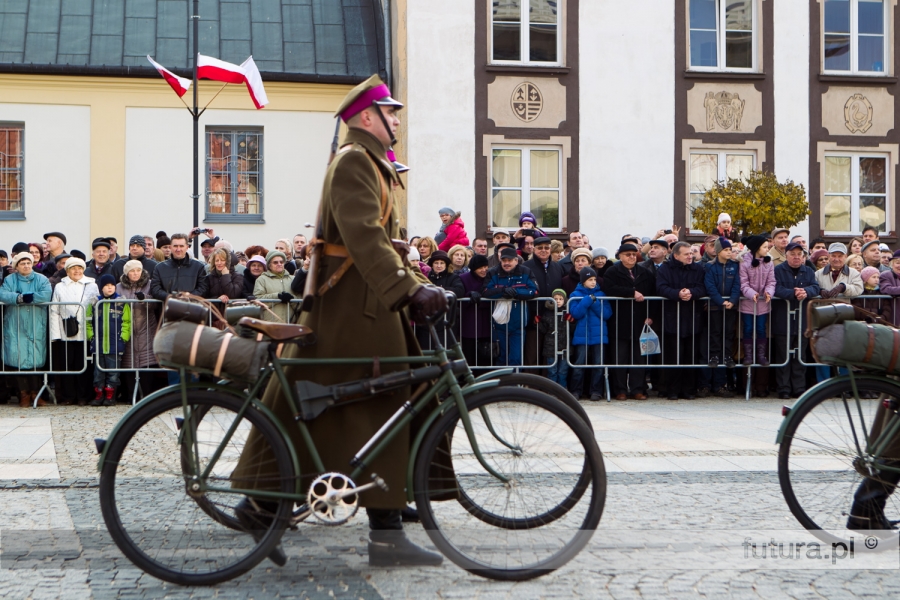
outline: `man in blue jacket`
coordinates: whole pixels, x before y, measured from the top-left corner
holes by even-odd
[[[701,264],[692,262],[691,245],[686,242],[677,242],[673,247],[671,257],[658,269],[656,281],[657,294],[667,299],[664,305],[664,334],[663,347],[665,364],[684,365],[686,368],[664,369],[665,380],[664,385],[668,392],[668,399],[676,400],[680,397],[688,399],[696,399],[696,369],[690,367],[700,355],[706,318],[705,306],[700,299],[706,297],[705,270]]]
[[[497,359],[497,364],[515,366],[522,365],[522,334],[524,329],[526,314],[520,301],[535,298],[538,293],[537,283],[531,271],[526,267],[519,265],[516,249],[506,247],[500,251],[500,265],[489,270],[485,280],[483,296],[487,298],[506,299],[513,300],[508,321],[502,324],[493,322],[493,340],[499,343],[500,353]]]
[[[778,300],[773,301],[771,313],[771,330],[773,337],[774,364],[778,364],[786,362],[788,348],[797,349],[798,339],[802,341],[800,352],[795,352],[786,366],[776,368],[776,381],[779,398],[799,397],[805,390],[805,368],[800,362],[800,353],[808,359],[808,340],[799,334],[805,327],[806,316],[804,311],[799,310],[800,302],[820,295],[820,288],[814,270],[805,265],[805,256],[802,246],[797,243],[790,243],[785,249],[787,260],[775,268],[774,272],[776,281],[775,296]],[[794,312],[788,313],[788,308]]]
[[[709,297],[709,315],[710,329],[708,355],[709,370],[701,369],[700,396],[708,385],[714,396],[729,397],[734,395],[725,387],[726,379],[725,371],[718,366],[724,362],[724,368],[734,368],[734,344],[736,332],[736,321],[740,296],[740,264],[732,259],[732,250],[730,241],[724,237],[718,237],[714,244],[715,259],[706,263],[705,283],[706,293]]]

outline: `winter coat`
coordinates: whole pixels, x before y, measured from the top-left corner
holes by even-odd
[[[606,295],[597,287],[589,289],[580,284],[573,293],[569,302],[569,312],[576,321],[575,331],[572,341],[573,345],[595,345],[608,343],[608,338],[606,322],[612,315],[611,302],[599,300]]]
[[[131,333],[131,308],[129,303],[119,302],[109,302],[121,297],[115,292],[112,296],[106,297],[99,295],[95,302],[108,301],[99,305],[95,304],[88,305],[87,326],[88,339],[91,343],[91,353],[95,352],[97,341],[100,341],[100,354],[105,355],[115,354],[124,355],[126,342],[130,341]]]
[[[187,292],[205,298],[208,287],[205,264],[186,255],[184,259],[178,260],[173,257],[157,265],[155,269],[151,274],[151,294],[155,299],[164,301],[168,295],[178,292]]]
[[[245,271],[243,275],[243,297],[246,298],[253,296],[253,293],[255,286],[256,281],[258,277],[253,275],[248,267]]]
[[[741,296],[740,277],[740,265],[737,261],[729,260],[724,264],[717,261],[704,263],[706,271],[704,281],[707,295],[710,299],[710,309],[716,311],[722,309],[724,302],[728,301],[736,305]]]
[[[883,295],[900,296],[900,275],[897,275],[892,269],[881,273],[879,277],[879,290],[877,293]],[[900,310],[891,310],[891,321],[896,328],[900,322]],[[892,309],[897,300],[896,298],[890,303]]]
[[[580,275],[575,269],[575,267],[569,263],[569,268],[568,270],[561,279],[561,287],[566,293],[568,298],[580,284]],[[600,285],[601,281],[598,281],[598,285]]]
[[[297,298],[303,298],[308,272],[303,270],[302,268],[297,268],[293,275],[294,275],[291,285],[291,290]]]
[[[48,307],[37,305],[51,301],[52,294],[49,282],[45,276],[33,272],[26,278],[15,272],[6,277],[0,287],[0,303],[5,303],[3,323],[3,361],[5,365],[24,370],[33,370],[42,368],[47,360]],[[17,304],[19,295],[29,293],[34,294],[32,304]]]
[[[774,298],[775,288],[774,264],[771,259],[767,261],[768,256],[757,260],[759,266],[753,267],[752,262],[754,258],[752,253],[748,252],[743,256],[740,268],[740,277],[741,293],[744,298],[740,303],[740,310],[741,314],[760,315],[768,314],[771,309],[771,302],[767,303],[765,299],[766,292]],[[758,299],[755,304],[751,298],[758,293]]]
[[[523,263],[532,273],[538,286],[539,293],[539,297],[550,298],[554,289],[561,289],[564,271],[558,263],[549,258],[546,264],[542,263],[537,257],[533,258]]]
[[[458,274],[450,272],[446,269],[440,273],[436,273],[433,268],[428,275],[428,279],[435,285],[453,293],[459,298],[465,294],[465,290]]]
[[[873,313],[877,314],[896,327],[899,325],[894,320],[894,315],[897,314],[900,319],[900,315],[893,305],[899,300],[896,298],[886,298],[882,297],[876,298],[866,298],[869,296],[884,296],[884,293],[879,289],[871,290],[865,289],[863,294],[851,300],[851,304]],[[868,318],[861,318],[858,320],[868,320]]]
[[[770,319],[772,335],[787,335],[788,309],[802,313],[800,325],[805,331],[806,323],[806,303],[811,299],[819,295],[820,290],[815,271],[805,265],[801,266],[796,275],[786,262],[774,268],[776,283],[774,297],[779,300],[772,300],[771,319]],[[798,311],[801,305],[794,293],[794,288],[803,288],[807,294],[807,299],[803,304],[803,311]],[[790,317],[790,335],[798,335],[798,323],[795,312]]]
[[[86,313],[88,306],[96,301],[99,291],[93,279],[84,276],[76,282],[67,277],[63,278],[53,291],[52,296],[52,302],[56,303],[61,302],[78,303],[82,308],[73,304],[63,305],[51,305],[49,311],[49,332],[51,340],[80,341],[85,341],[86,319]],[[77,335],[73,337],[67,337],[65,328],[64,320],[69,317],[74,317],[78,318],[79,328]]]
[[[516,292],[514,300],[525,300],[537,297],[538,293],[537,284],[533,275],[529,269],[521,265],[516,265],[509,274],[499,266],[491,268],[486,275],[483,291],[484,298],[509,299],[505,294],[507,289],[512,289]],[[525,324],[522,309],[522,303],[518,301],[513,301],[509,320],[506,325],[499,325],[499,327],[515,330],[522,329]]]
[[[859,272],[845,265],[842,269],[836,281],[832,280],[830,264],[822,269],[817,271],[816,276],[821,291],[829,291],[841,284],[845,284],[845,290],[836,297],[851,298],[861,295],[864,290],[864,286]],[[891,294],[885,290],[884,279],[880,277],[880,287],[882,293]],[[899,287],[897,293],[900,293]]]
[[[552,358],[567,349],[568,343],[569,330],[566,325],[570,318],[570,313],[564,308],[559,310],[554,319],[552,312],[548,313],[549,316],[543,316],[538,324],[538,331],[544,335],[542,350],[542,356],[546,358]],[[560,360],[565,360],[565,357],[560,357]],[[554,337],[554,331],[558,332]]]
[[[233,272],[224,275],[217,271],[209,272],[207,277],[208,287],[207,297],[211,299],[216,299],[223,295],[231,299],[240,299],[245,297],[244,290],[243,276]]]
[[[102,275],[108,273],[112,273],[113,262],[112,264],[113,257],[110,257],[109,261],[101,267],[98,267],[93,259],[89,260],[86,264],[86,267],[84,272],[84,276],[94,279],[96,283]]]
[[[661,312],[659,300],[638,302],[634,301],[634,295],[636,291],[647,297],[656,296],[656,275],[638,264],[635,265],[632,276],[629,271],[621,262],[617,262],[607,271],[603,281],[602,290],[606,296],[627,299],[611,302],[615,318],[610,324],[611,334],[614,338],[626,340],[630,339],[637,340],[647,318],[654,319],[654,327],[659,325],[658,316]]]
[[[459,277],[464,289],[464,297],[470,298],[460,304],[459,317],[461,338],[491,338],[491,315],[493,303],[479,301],[484,284],[484,279],[478,277],[471,271]]]
[[[438,245],[438,249],[447,252],[455,245],[469,246],[469,239],[464,227],[464,223],[460,217],[460,213],[457,213],[453,220],[443,230],[446,236]]]
[[[706,320],[705,305],[700,299],[706,296],[705,271],[703,265],[696,263],[684,264],[670,256],[657,272],[656,285],[657,293],[667,299],[663,306],[664,328],[666,333],[676,334],[680,337],[688,337],[700,333]],[[686,287],[691,293],[691,300],[684,301],[680,299],[679,292]]]
[[[267,270],[256,279],[253,296],[260,300],[276,300],[277,302],[266,302],[266,306],[277,315],[278,319],[268,311],[263,311],[261,320],[287,323],[291,322],[293,316],[290,303],[281,302],[277,295],[287,293],[296,298],[291,289],[292,276],[285,271],[279,275]]]
[[[143,270],[137,282],[131,282],[124,274],[116,288],[116,294],[125,299],[139,300],[137,294],[142,293],[146,301],[129,303],[131,315],[131,334],[121,365],[125,368],[143,368],[157,365],[158,361],[153,351],[153,342],[158,326],[158,319],[161,307],[159,303],[153,302],[150,293],[150,274]]]

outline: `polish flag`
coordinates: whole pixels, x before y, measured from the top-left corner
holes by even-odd
[[[197,75],[200,78],[235,84],[245,83],[257,109],[263,108],[268,102],[260,74],[251,56],[239,66],[211,57],[198,54]]]
[[[165,68],[156,62],[148,55],[147,56],[148,60],[172,88],[179,97],[183,97],[190,87],[192,83],[192,80],[180,77]]]

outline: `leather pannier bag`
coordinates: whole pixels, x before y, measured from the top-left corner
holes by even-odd
[[[197,368],[212,372],[215,377],[221,376],[245,382],[255,382],[268,360],[268,342],[260,342],[239,337],[229,332],[198,324],[185,321],[168,322],[160,328],[154,339],[154,351],[161,363],[167,363],[189,368]]]

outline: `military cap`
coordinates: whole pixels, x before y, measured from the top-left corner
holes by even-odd
[[[402,108],[403,104],[391,97],[391,91],[378,75],[374,75],[352,89],[345,97],[336,111],[335,116],[340,118],[345,122],[363,110],[374,104]]]

